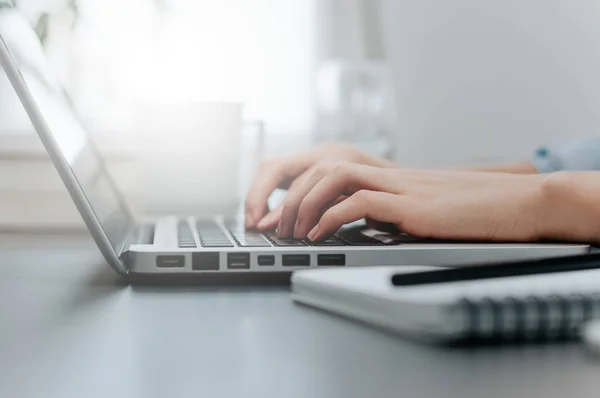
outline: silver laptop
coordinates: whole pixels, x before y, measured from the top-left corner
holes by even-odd
[[[588,245],[568,244],[499,244],[423,241],[407,235],[384,233],[360,225],[341,229],[337,234],[326,241],[315,243],[300,240],[280,239],[276,234],[246,231],[235,218],[219,217],[200,219],[193,216],[175,216],[162,218],[150,223],[142,223],[135,219],[105,166],[105,162],[77,117],[64,90],[51,70],[33,30],[16,10],[1,10],[0,15],[0,63],[14,88],[82,217],[108,263],[120,274],[133,280],[137,277],[162,280],[171,276],[208,280],[249,275],[265,280],[272,276],[289,276],[292,271],[311,267],[421,264],[430,265],[464,266],[474,262],[546,257],[582,253],[589,250]]]

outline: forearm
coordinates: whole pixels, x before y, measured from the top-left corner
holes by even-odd
[[[538,171],[534,165],[529,162],[518,162],[520,163],[500,164],[496,165],[476,166],[463,167],[459,170],[485,172],[499,172],[519,174],[538,174]],[[368,165],[381,168],[404,168],[403,166],[383,158],[373,157],[369,156],[361,163]]]
[[[588,242],[598,245],[600,241],[600,172],[593,171],[589,172],[562,172],[552,173],[542,176],[542,190],[538,216],[539,234],[543,239]]]
[[[521,163],[502,164],[498,165],[469,167],[464,169],[469,171],[492,172],[499,172],[519,174],[537,174],[538,172],[534,165],[529,162],[519,162]]]

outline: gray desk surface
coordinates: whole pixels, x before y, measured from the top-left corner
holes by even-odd
[[[82,236],[30,236],[0,235],[0,397],[219,397],[223,396],[332,397],[504,397],[511,396],[546,397],[598,397],[600,389],[600,364],[587,357],[578,345],[565,345],[457,350],[417,345],[377,330],[292,304],[286,288],[135,287],[123,285],[103,262],[89,238]],[[34,248],[25,251],[25,244]]]

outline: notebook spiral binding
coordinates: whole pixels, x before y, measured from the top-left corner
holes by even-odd
[[[539,341],[570,340],[578,338],[580,328],[587,320],[600,318],[600,292],[588,295],[575,294],[565,295],[552,295],[541,297],[531,296],[523,298],[506,297],[502,299],[495,299],[487,298],[474,300],[466,298],[462,299],[458,306],[464,321],[463,333],[459,341]]]

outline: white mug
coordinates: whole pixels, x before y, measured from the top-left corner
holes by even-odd
[[[139,140],[139,156],[142,178],[141,210],[145,215],[191,214],[199,216],[207,216],[215,214],[233,214],[240,206],[240,171],[242,164],[242,104],[231,102],[191,102],[184,104],[145,104],[140,106],[136,123]]]

